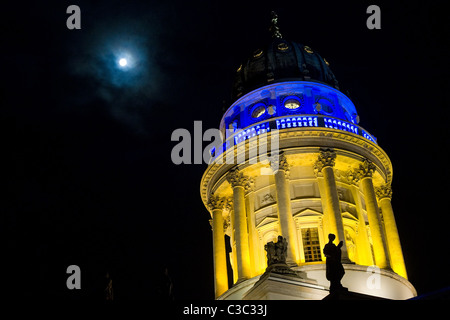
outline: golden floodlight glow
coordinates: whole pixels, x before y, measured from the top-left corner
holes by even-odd
[[[335,244],[341,242],[341,261],[346,272],[342,283],[350,292],[391,299],[408,299],[418,295],[407,277],[403,253],[391,203],[392,193],[393,166],[387,154],[378,144],[377,139],[359,125],[359,118],[355,105],[340,89],[327,61],[309,47],[282,38],[276,23],[277,16],[273,14],[271,30],[273,34],[272,43],[255,51],[238,69],[233,86],[235,100],[223,114],[219,129],[226,141],[210,149],[212,157],[201,179],[200,190],[202,201],[209,210],[213,235],[213,249],[215,280],[215,297],[219,299],[240,300],[290,299],[307,300],[322,299],[329,294],[330,283],[326,276],[326,258],[323,252],[330,233],[335,234]],[[273,259],[269,259],[269,269],[265,247],[271,253],[273,246],[268,244],[281,236],[284,240],[277,248],[277,256],[282,256],[284,267],[275,272]],[[235,284],[229,289],[228,281]]]

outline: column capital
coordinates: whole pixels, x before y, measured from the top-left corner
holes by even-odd
[[[238,168],[232,170],[228,173],[227,178],[228,182],[231,184],[232,188],[237,187],[245,187],[248,181],[248,177],[243,175],[243,174]]]
[[[387,184],[385,184],[378,187],[376,187],[375,190],[376,195],[379,200],[386,198],[392,199],[392,189],[391,185]]]
[[[274,174],[279,170],[281,170],[285,172],[286,177],[287,177],[289,176],[289,172],[290,166],[283,151],[280,152],[275,154],[269,158],[271,168],[274,173]]]
[[[359,166],[359,168],[355,169],[355,173],[357,178],[360,180],[364,179],[365,178],[372,178],[374,171],[375,173],[376,168],[372,161],[368,160],[369,159],[364,159],[364,160]]]
[[[336,156],[336,152],[333,149],[329,148],[320,148],[319,155],[317,160],[314,165],[314,170],[316,174],[321,172],[324,167],[334,167],[335,163]]]
[[[218,209],[223,210],[225,203],[225,199],[216,195],[213,194],[209,197],[207,205],[209,210],[212,212],[214,210]]]
[[[221,210],[222,218],[223,216],[223,211],[225,210],[229,211],[231,208],[232,204],[232,200],[231,198],[225,199],[227,198],[217,196],[215,195],[211,195],[207,204],[209,210],[212,212],[215,210]],[[224,218],[223,225],[223,231],[225,232],[229,225],[229,220],[228,221]],[[209,222],[211,226],[212,230],[213,228],[213,219],[210,219]],[[228,214],[228,219],[229,219],[229,215]]]

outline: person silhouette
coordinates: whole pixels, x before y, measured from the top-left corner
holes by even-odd
[[[113,290],[112,279],[109,273],[108,271],[105,276],[107,284],[105,289],[104,290],[105,296],[105,300],[113,300],[114,294],[113,295]]]
[[[333,233],[328,234],[329,241],[324,247],[323,252],[326,258],[326,277],[330,282],[330,293],[347,289],[342,286],[341,281],[345,273],[344,269],[341,262],[341,248],[343,244],[341,240],[337,246],[333,242],[336,237]]]

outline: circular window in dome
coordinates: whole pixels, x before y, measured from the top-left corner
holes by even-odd
[[[321,111],[325,113],[329,114],[333,113],[333,105],[331,101],[329,99],[325,98],[321,98],[316,101],[315,106],[316,111],[319,112]]]
[[[304,46],[304,49],[306,52],[311,54],[314,53],[312,49],[308,46]]]
[[[279,43],[277,47],[279,49],[277,50],[284,51],[288,50],[289,46],[284,42],[280,42],[282,43]]]
[[[299,100],[293,98],[289,98],[284,101],[284,105],[287,109],[294,110],[299,108],[301,104]]]
[[[263,50],[260,49],[256,50],[253,54],[253,56],[254,58],[258,58],[262,56],[263,52]]]
[[[263,104],[259,104],[254,107],[252,112],[251,115],[254,118],[258,118],[262,116],[262,115],[266,113],[266,109],[264,105]]]

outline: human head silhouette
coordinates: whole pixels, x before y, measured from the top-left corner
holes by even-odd
[[[334,234],[330,233],[328,236],[330,242],[333,242],[335,240],[336,236]]]

